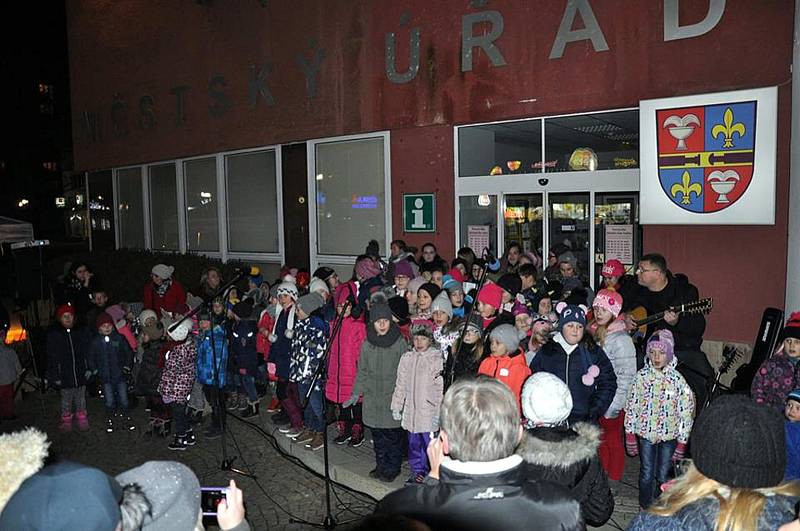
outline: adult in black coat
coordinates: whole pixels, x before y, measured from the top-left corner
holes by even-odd
[[[583,519],[587,524],[598,527],[606,523],[614,511],[614,499],[608,483],[608,477],[599,460],[600,428],[592,424],[580,422],[568,427],[566,420],[572,408],[572,399],[568,388],[559,378],[551,374],[542,372],[532,375],[526,382],[522,391],[522,409],[527,421],[528,428],[516,452],[525,460],[529,480],[546,480],[555,482],[569,489],[573,496],[580,502]]]
[[[565,531],[585,529],[578,504],[564,487],[548,481],[529,481],[526,467],[521,457],[513,453],[522,436],[517,403],[513,394],[502,382],[486,377],[456,381],[446,392],[441,408],[441,429],[439,437],[432,442],[428,450],[432,470],[423,484],[411,485],[388,495],[378,505],[376,513],[402,515],[422,522],[436,530],[483,530],[494,529],[508,531],[536,529]]]

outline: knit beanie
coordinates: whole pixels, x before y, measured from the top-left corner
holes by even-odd
[[[573,268],[577,268],[577,260],[574,254],[570,251],[567,251],[558,256],[558,263],[565,263],[570,264]]]
[[[143,325],[147,322],[147,320],[152,318],[158,320],[158,316],[155,311],[149,309],[145,309],[139,314],[138,318],[139,322]]]
[[[309,292],[315,293],[319,293],[321,291],[329,294],[330,290],[328,287],[326,282],[318,278],[313,278],[309,284]]]
[[[63,304],[58,307],[56,311],[56,318],[59,319],[66,313],[69,313],[75,316],[75,308],[71,304],[67,303],[68,304]]]
[[[621,312],[623,300],[621,295],[617,291],[606,289],[601,289],[596,295],[592,305],[596,308],[602,308],[610,312],[616,318]]]
[[[785,325],[781,334],[781,341],[787,338],[791,338],[800,339],[800,312],[793,312],[790,316]]]
[[[356,262],[355,267],[355,272],[359,279],[364,279],[364,280],[373,278],[381,274],[381,270],[377,263],[370,256],[365,256]]]
[[[573,407],[573,400],[568,386],[559,378],[551,373],[537,372],[528,378],[522,389],[521,396],[521,403],[524,416],[535,425],[559,425],[569,417]]]
[[[105,313],[106,313],[112,317],[114,323],[118,322],[125,319],[126,312],[121,306],[117,304],[118,305],[112,305],[105,309]]]
[[[784,420],[780,414],[765,404],[757,403],[742,395],[724,395],[717,398],[701,412],[694,424],[690,438],[694,465],[705,476],[729,487],[750,489],[774,487],[782,482],[786,465],[786,455]]]
[[[423,290],[427,292],[434,301],[440,293],[442,289],[437,285],[431,282],[427,282],[419,287],[418,291]]]
[[[313,292],[303,296],[298,299],[297,303],[297,307],[305,313],[309,315],[316,310],[322,307],[324,303],[323,298],[317,293]]]
[[[370,240],[367,245],[365,249],[365,254],[372,257],[380,257],[379,244],[376,240]]]
[[[475,331],[479,335],[483,335],[483,327],[482,320],[481,316],[477,313],[472,313],[468,320],[467,325],[467,330],[471,330]]]
[[[411,336],[423,336],[428,338],[433,342],[433,331],[431,323],[428,321],[422,320],[424,321],[418,321],[413,324],[411,328]]]
[[[800,402],[800,389],[793,389],[787,396],[787,402],[790,400]]]
[[[491,330],[490,338],[504,344],[509,354],[514,354],[519,349],[520,339],[518,330],[513,325],[507,324],[502,324]]]
[[[477,301],[487,304],[496,309],[501,308],[502,301],[503,289],[495,283],[488,283],[483,286],[477,296]]]
[[[120,474],[115,478],[120,485],[138,484],[152,505],[151,515],[145,517],[142,531],[168,531],[180,529],[194,529],[200,510],[200,484],[194,472],[184,464],[172,461],[150,461]]]
[[[556,306],[556,310],[559,314],[559,328],[563,328],[567,323],[575,322],[585,327],[586,325],[586,308],[582,305],[568,305],[562,302]]]
[[[392,313],[390,308],[387,303],[379,303],[372,306],[369,311],[369,320],[371,324],[381,319],[386,319],[392,322]]]
[[[452,267],[447,273],[451,278],[457,281],[462,283],[466,280],[461,270],[456,267]]]
[[[407,286],[407,291],[412,293],[416,295],[418,290],[421,286],[427,282],[423,276],[418,276],[413,278],[409,282]]]
[[[625,273],[625,269],[623,264],[619,260],[615,259],[609,259],[604,265],[601,271],[601,275],[604,277],[622,277]]]
[[[326,282],[334,273],[335,275],[335,270],[327,266],[323,266],[316,269],[313,274],[313,277],[319,278],[321,280]]]
[[[443,289],[447,292],[449,296],[455,293],[464,293],[463,283],[454,279],[450,279],[443,283]]]
[[[106,312],[102,312],[97,316],[95,324],[96,328],[99,329],[105,324],[109,324],[113,326],[115,325],[113,318]]]
[[[167,333],[169,337],[173,340],[177,342],[181,342],[185,341],[192,327],[192,319],[184,319],[179,325],[173,324],[167,329]]]
[[[298,290],[297,285],[293,282],[288,281],[284,281],[278,285],[277,294],[278,296],[283,295],[289,295],[295,302],[298,298]]]
[[[395,296],[388,299],[388,305],[393,316],[398,319],[398,324],[403,325],[407,324],[409,320],[409,316],[410,312],[407,300],[403,297],[399,296]]]
[[[408,260],[401,260],[394,265],[394,273],[395,277],[400,275],[413,279],[414,275],[412,267]]]
[[[151,273],[156,276],[160,278],[165,280],[171,278],[174,271],[174,266],[168,266],[164,264],[158,264],[152,267]]]
[[[448,295],[443,291],[434,299],[431,308],[431,313],[438,311],[442,311],[452,318],[453,314],[453,308]]]
[[[522,284],[521,279],[518,274],[512,273],[506,273],[497,280],[497,284],[505,291],[509,293],[513,296],[517,295],[521,289]]]
[[[665,352],[668,362],[672,361],[674,354],[674,338],[672,332],[668,330],[659,330],[654,332],[648,341],[646,351],[649,355],[650,350],[656,348]]]
[[[251,318],[253,311],[253,304],[249,300],[245,300],[237,303],[232,307],[232,311],[236,317],[242,320],[247,320]]]

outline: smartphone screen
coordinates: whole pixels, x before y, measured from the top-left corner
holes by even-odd
[[[226,498],[227,488],[217,487],[201,487],[201,507],[203,515],[216,515],[219,502]]]

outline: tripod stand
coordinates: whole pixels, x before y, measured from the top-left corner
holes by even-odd
[[[322,523],[311,522],[299,519],[289,519],[293,523],[299,523],[325,529],[333,529],[340,524],[345,524],[350,522],[338,522],[331,510],[331,484],[329,454],[329,442],[327,430],[327,407],[323,400],[323,428],[322,432],[323,440],[323,463],[326,494],[326,513]],[[335,322],[325,350],[313,375],[308,390],[303,398],[302,409],[307,408],[315,387],[320,380],[327,367],[331,349],[335,339],[339,333],[348,308],[352,308],[353,302],[348,298]]]
[[[222,359],[217,352],[215,336],[215,325],[213,320],[209,331],[212,354],[213,376],[212,409],[216,411],[219,423],[222,460],[221,458],[220,469],[232,472],[256,480],[256,475],[233,467],[233,463],[237,457],[228,457],[226,440],[227,432],[227,411],[221,399],[220,371],[225,371],[226,367],[222,367]],[[233,279],[219,288],[217,292],[208,298],[201,304],[194,308],[184,317],[170,326],[170,330],[176,328],[187,319],[192,319],[204,306],[209,313],[213,313],[213,301],[217,296],[222,296],[224,301],[226,293],[249,272],[240,269]]]

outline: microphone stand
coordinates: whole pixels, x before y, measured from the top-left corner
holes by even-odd
[[[237,457],[228,458],[226,441],[227,427],[227,411],[221,400],[221,394],[219,371],[227,369],[220,366],[216,349],[214,334],[215,325],[212,317],[210,333],[210,338],[212,349],[213,377],[214,387],[212,408],[216,408],[219,420],[221,435],[221,448],[222,458],[219,469],[232,472],[256,480],[256,475],[233,467],[233,463]],[[192,309],[181,319],[177,323],[173,323],[168,329],[172,329],[194,316],[204,307],[213,315],[213,300],[220,295],[225,299],[227,294],[234,285],[246,275],[247,271],[239,270],[230,281],[222,286],[213,294],[196,307]]]
[[[299,523],[323,529],[333,529],[340,524],[346,524],[351,522],[338,522],[331,509],[331,484],[327,427],[327,406],[323,401],[323,463],[326,494],[326,514],[321,524],[294,518],[290,519],[290,523]],[[353,303],[348,297],[341,312],[334,323],[328,343],[317,368],[311,380],[309,388],[304,397],[301,405],[303,409],[307,407],[315,386],[322,376],[327,367],[331,349],[335,339],[340,331],[347,309],[353,307]]]
[[[475,289],[475,299],[472,304],[469,314],[466,317],[457,341],[460,350],[463,340],[466,333],[470,319],[476,311],[478,301],[477,296],[484,284],[486,280],[489,267],[489,261],[490,253],[487,247],[482,254],[485,261],[479,280]],[[449,386],[453,384],[455,367],[455,357],[450,364],[446,375],[445,388],[449,388]],[[450,354],[450,356],[458,356],[458,350]]]

